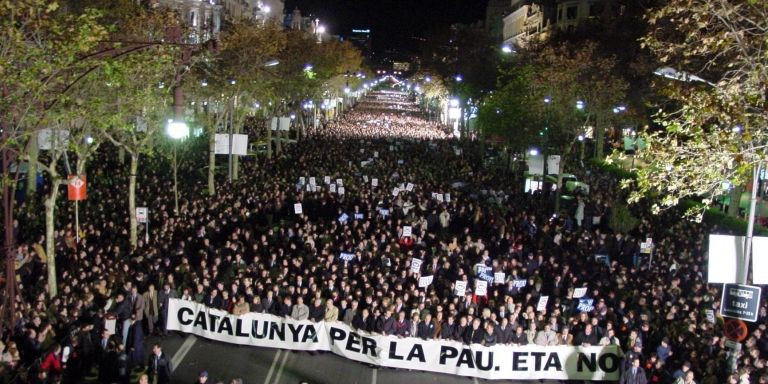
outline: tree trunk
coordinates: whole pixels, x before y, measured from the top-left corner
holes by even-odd
[[[276,132],[277,136],[276,143],[276,150],[278,157],[281,156],[282,152],[282,139],[283,133],[281,125]]]
[[[131,248],[134,249],[137,247],[138,235],[136,212],[136,193],[137,173],[139,158],[137,153],[131,153],[131,158],[129,178],[129,195],[128,197],[129,209],[130,240],[129,238]]]
[[[37,135],[33,133],[30,137],[28,148],[28,163],[26,190],[26,200],[29,204],[36,199],[32,198],[36,191],[37,183],[37,161],[39,152]]]
[[[603,117],[597,116],[595,120],[595,157],[600,160],[602,160],[604,156],[605,130],[605,121],[606,121]]]
[[[215,132],[209,132],[209,148],[208,171],[207,188],[209,196],[214,196],[216,193],[215,188],[215,170],[216,166],[215,145],[215,136],[216,136]]]
[[[56,255],[55,254],[54,222],[55,208],[58,192],[59,185],[61,180],[57,175],[51,175],[51,179],[52,187],[50,192],[46,198],[44,203],[45,207],[45,249],[47,257],[48,281],[48,290],[50,297],[55,297],[57,293]]]
[[[730,203],[728,207],[727,214],[734,217],[740,217],[740,204],[741,196],[744,190],[744,186],[738,185],[740,186],[735,186],[731,189],[730,194]]]

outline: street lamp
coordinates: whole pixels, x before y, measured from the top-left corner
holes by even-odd
[[[515,50],[510,46],[506,44],[505,44],[501,46],[501,51],[506,54],[515,53]]]
[[[171,119],[169,119],[166,128],[166,133],[171,139],[178,140],[186,138],[189,134],[189,127],[185,122]],[[177,146],[179,145],[173,144],[173,168],[174,190],[174,211],[177,216],[179,212],[178,195],[178,183],[177,174],[178,170],[177,153]]]
[[[271,59],[264,63],[263,67],[271,67],[276,66],[280,64],[279,60],[275,59]]]
[[[463,79],[462,75],[459,74],[455,76],[456,83],[457,82],[462,82],[463,80]]]
[[[585,106],[585,105],[584,101],[581,100],[577,100],[576,104],[576,108],[580,110],[583,110]]]
[[[537,148],[532,148],[527,152],[532,156],[538,156],[540,152],[539,151]]]

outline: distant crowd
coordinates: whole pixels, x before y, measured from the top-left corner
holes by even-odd
[[[447,339],[485,345],[618,345],[623,355],[621,383],[768,383],[766,364],[768,353],[768,307],[763,299],[757,323],[750,323],[741,351],[728,350],[719,311],[721,286],[706,284],[706,237],[712,228],[680,219],[673,211],[654,217],[645,209],[637,209],[638,226],[619,233],[610,224],[623,193],[612,176],[590,167],[573,170],[591,189],[553,216],[553,194],[541,191],[525,194],[521,174],[487,167],[480,143],[451,139],[445,128],[394,108],[377,108],[384,102],[416,106],[406,93],[373,93],[347,114],[313,131],[277,158],[244,159],[240,178],[231,185],[221,184],[214,198],[207,196],[193,166],[182,170],[185,176],[179,214],[174,216],[171,178],[166,165],[149,159],[139,182],[139,206],[150,206],[152,224],[148,242],[141,239],[136,250],[127,246],[127,168],[108,153],[89,166],[89,196],[80,213],[83,235],[78,243],[66,205],[57,221],[56,257],[59,274],[59,295],[47,296],[45,255],[41,255],[42,234],[31,230],[37,211],[26,215],[28,202],[20,204],[18,268],[20,294],[15,300],[19,321],[4,332],[0,369],[0,383],[83,383],[87,379],[98,383],[133,382],[132,372],[145,371],[150,382],[170,383],[173,368],[160,343],[146,346],[146,335],[164,336],[170,298],[183,298],[237,314],[265,312],[301,320],[340,321],[364,332],[428,339]],[[503,281],[489,281],[486,295],[478,295],[475,281],[502,272]],[[649,237],[653,244],[653,261],[640,247]],[[417,287],[420,276],[435,276],[426,288]],[[550,297],[543,310],[536,311],[541,296]],[[352,260],[340,260],[340,253],[354,253]],[[466,282],[466,291],[457,290],[456,281]],[[296,203],[302,204],[302,214],[295,214]]]

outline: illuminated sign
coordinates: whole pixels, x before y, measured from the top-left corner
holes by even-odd
[[[352,32],[355,33],[363,33],[368,34],[370,33],[370,29],[353,29]]]

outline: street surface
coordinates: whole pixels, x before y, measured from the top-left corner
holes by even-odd
[[[445,384],[494,383],[504,384],[531,383],[554,384],[558,381],[494,381],[441,374],[385,368],[374,368],[328,353],[316,353],[298,352],[276,349],[240,346],[211,341],[195,336],[176,333],[161,340],[164,353],[172,358],[174,365],[173,384],[193,384],[201,371],[209,371],[208,384],[212,384],[220,380],[227,384],[232,378],[242,377],[244,384],[296,384],[304,382],[312,384]],[[147,344],[150,348],[152,343],[158,339],[152,338]]]

